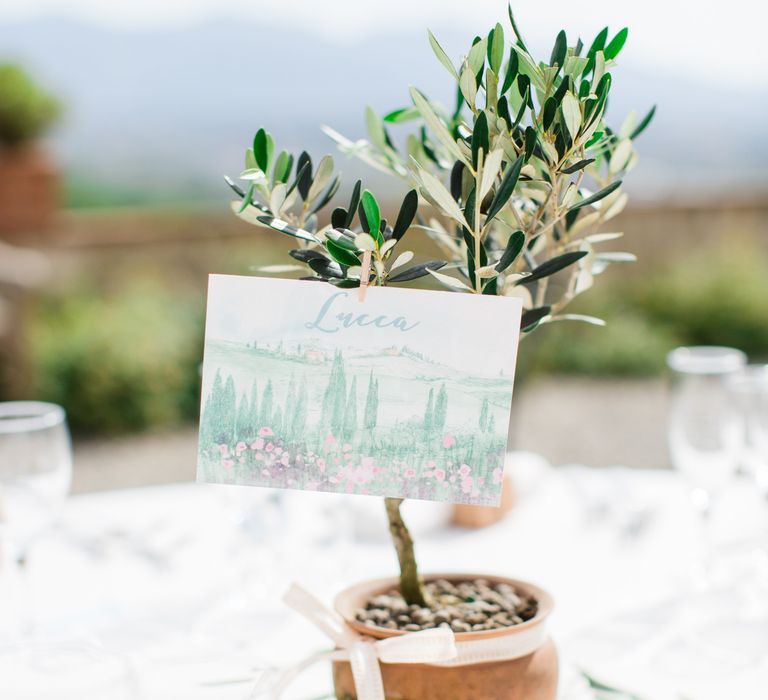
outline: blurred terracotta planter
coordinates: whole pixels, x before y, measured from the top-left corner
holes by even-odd
[[[558,665],[556,650],[549,637],[534,653],[516,659],[458,666],[445,666],[421,664],[381,664],[386,700],[555,700],[557,693]],[[457,643],[519,634],[545,624],[553,606],[552,598],[543,590],[529,583],[503,577],[472,574],[435,574],[425,577],[426,580],[445,579],[455,582],[477,578],[482,578],[492,583],[506,583],[538,600],[538,611],[535,617],[521,624],[504,629],[455,634]],[[336,609],[350,626],[361,634],[381,639],[408,633],[379,627],[369,627],[355,620],[355,612],[372,597],[397,587],[398,580],[393,578],[369,581],[351,587],[338,594],[335,603]],[[346,661],[333,661],[333,678],[337,700],[357,700],[350,663]]]
[[[453,504],[451,521],[455,526],[476,529],[490,526],[502,520],[510,511],[514,505],[516,497],[512,480],[509,476],[505,476],[502,485],[502,493],[500,507],[460,504]]]
[[[52,161],[41,147],[34,143],[0,147],[0,234],[14,234],[43,229],[50,225],[59,204],[59,174]]]

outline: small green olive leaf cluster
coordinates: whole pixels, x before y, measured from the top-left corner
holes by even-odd
[[[328,226],[318,228],[317,213],[331,202],[339,184],[330,155],[321,160],[315,171],[306,152],[295,159],[285,151],[275,158],[274,138],[262,129],[256,135],[240,178],[249,183],[247,191],[229,181],[241,199],[233,205],[240,217],[295,237],[301,246],[290,255],[311,268],[310,277],[341,286],[359,286],[363,251],[372,251],[371,283],[382,284],[405,282],[428,275],[450,291],[520,297],[524,306],[522,330],[527,333],[546,321],[573,320],[601,323],[599,319],[563,313],[564,306],[593,285],[594,278],[610,264],[634,260],[628,253],[600,251],[598,245],[620,238],[621,232],[603,232],[604,225],[622,211],[628,201],[621,182],[638,161],[633,142],[653,120],[655,106],[640,120],[632,113],[617,130],[606,125],[605,114],[616,59],[628,38],[626,28],[611,36],[605,27],[586,48],[580,39],[570,46],[565,31],[558,32],[549,61],[533,59],[509,9],[510,37],[499,22],[485,37],[477,36],[461,62],[454,63],[431,32],[427,35],[434,54],[456,83],[456,102],[447,110],[416,88],[410,88],[411,104],[380,117],[369,107],[364,115],[369,138],[353,141],[325,126],[342,151],[413,186],[402,201],[393,226],[383,218],[377,199],[357,181],[348,206],[333,209]],[[414,253],[394,249],[414,222],[434,240],[443,258],[407,267]],[[415,126],[398,147],[390,131]]]

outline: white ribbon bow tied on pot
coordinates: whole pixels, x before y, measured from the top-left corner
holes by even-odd
[[[302,587],[293,584],[283,598],[285,603],[311,621],[335,643],[336,650],[318,652],[289,668],[261,677],[251,695],[251,700],[262,699],[279,700],[287,688],[302,671],[321,660],[344,660],[350,662],[358,700],[386,700],[381,672],[380,663],[404,663],[455,666],[514,659],[529,655],[546,641],[546,631],[543,624],[514,635],[457,642],[451,629],[443,627],[418,631],[378,640],[360,634],[347,625],[340,615],[327,607]]]

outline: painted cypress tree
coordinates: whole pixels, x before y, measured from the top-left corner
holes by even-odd
[[[433,420],[434,430],[437,432],[442,432],[445,428],[447,409],[447,394],[444,382],[440,387],[435,404]]]
[[[200,439],[202,445],[207,446],[214,442],[217,430],[218,417],[222,400],[223,388],[223,383],[220,370],[217,370],[212,388],[205,402],[201,420]]]
[[[371,370],[369,377],[369,381],[366,396],[364,412],[364,420],[363,425],[366,430],[372,430],[376,426],[377,410],[376,381],[373,377],[373,374]]]
[[[336,395],[340,382],[340,376],[343,372],[341,362],[341,353],[338,351],[334,351],[333,361],[330,375],[323,398],[322,416],[321,420],[324,427],[330,427],[333,421],[336,404]]]
[[[271,426],[276,436],[282,434],[283,420],[282,408],[278,405],[272,416],[271,422]]]
[[[495,431],[495,417],[493,414],[489,414],[487,425],[487,432],[492,435]]]
[[[345,371],[343,357],[340,351],[338,356],[339,368],[334,389],[333,400],[333,411],[331,423],[331,428],[334,435],[341,435],[343,429],[347,396]]]
[[[481,407],[480,415],[478,423],[481,432],[486,432],[487,428],[488,420],[488,414],[489,408],[487,398],[484,398]]]
[[[342,433],[342,437],[348,441],[353,439],[357,430],[357,398],[356,377],[353,377],[348,397],[346,402]]]
[[[288,391],[283,416],[283,433],[286,439],[291,439],[292,425],[292,420],[295,409],[295,403],[296,399],[295,394],[295,383],[293,375],[290,376]]]
[[[291,431],[294,439],[300,439],[305,431],[307,418],[307,405],[308,401],[306,381],[301,383],[296,403],[296,407],[291,422]]]
[[[268,380],[266,387],[262,396],[259,418],[259,423],[261,427],[271,427],[272,411],[273,389],[271,380]]]
[[[254,380],[251,391],[249,404],[250,408],[250,412],[249,421],[252,435],[256,435],[259,425],[258,399],[257,382]]]
[[[433,388],[430,387],[428,397],[423,423],[424,432],[428,434],[432,432],[434,427],[434,395]]]
[[[219,417],[219,424],[221,443],[229,444],[234,440],[237,405],[236,391],[233,378],[230,374],[227,378],[224,388],[221,410]]]
[[[247,395],[243,394],[241,398],[237,413],[235,433],[235,439],[245,441],[253,437],[250,418],[251,414],[249,402]]]

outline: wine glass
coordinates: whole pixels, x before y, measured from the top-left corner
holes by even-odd
[[[710,524],[713,499],[723,490],[736,471],[740,460],[744,432],[742,419],[728,381],[746,365],[745,353],[732,348],[712,346],[678,347],[667,356],[667,363],[671,371],[672,389],[668,428],[668,441],[673,464],[692,484],[691,500],[700,517],[705,548],[704,569],[709,572],[708,558],[711,551]]]
[[[9,547],[18,573],[25,570],[30,547],[36,538],[50,526],[70,486],[72,469],[72,448],[63,408],[53,404],[33,401],[0,402],[0,548],[7,560]],[[22,585],[19,592],[23,600],[29,604],[29,586]]]
[[[745,436],[741,460],[745,474],[754,482],[763,501],[764,517],[768,525],[768,364],[755,364],[746,366],[732,377],[730,384],[735,396],[744,421]],[[760,533],[758,546],[751,548],[757,574],[762,583],[762,596],[768,587],[768,526]]]
[[[742,456],[742,465],[747,473],[755,482],[763,496],[768,500],[768,364],[753,364],[747,366],[733,376],[730,385],[737,397],[738,404],[743,416],[745,431],[745,437]]]

